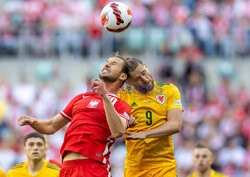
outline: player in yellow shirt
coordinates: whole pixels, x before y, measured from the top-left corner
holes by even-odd
[[[187,177],[229,177],[225,175],[215,171],[212,168],[211,170],[211,166],[213,163],[213,155],[211,151],[207,146],[200,144],[199,143],[193,151],[193,161],[195,169],[195,172]]]
[[[138,124],[132,128],[128,129],[126,140],[127,153],[125,165],[124,177],[149,177],[153,176],[166,177],[176,177],[176,161],[174,155],[174,148],[171,135],[180,132],[182,121],[182,115],[183,109],[181,103],[181,97],[178,88],[172,84],[168,84],[161,82],[154,81],[151,74],[144,63],[136,58],[129,58],[127,59],[130,70],[130,77],[127,82],[130,85],[120,92],[119,96],[131,106],[131,112]]]
[[[4,170],[0,168],[0,177],[5,177],[5,174]]]
[[[7,173],[7,177],[59,177],[60,168],[54,164],[48,162],[44,160],[45,154],[47,149],[45,144],[45,140],[44,136],[36,132],[27,135],[24,139],[24,151],[26,154],[28,160],[26,162],[20,163],[18,164],[14,167]]]

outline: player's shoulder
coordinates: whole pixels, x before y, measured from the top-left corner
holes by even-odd
[[[168,83],[157,81],[154,82],[157,90],[158,88],[162,89],[164,91],[168,92],[171,91],[175,91],[173,92],[178,91],[178,89],[176,85],[171,83]]]
[[[157,85],[155,86],[162,87],[169,87],[174,84],[168,83],[167,83],[159,81],[158,81],[153,82]]]
[[[193,174],[190,174],[186,177],[193,177],[194,176],[194,172]]]
[[[5,173],[4,168],[3,170],[0,166],[0,176],[5,176]]]
[[[45,167],[48,169],[52,170],[53,171],[60,171],[61,168],[54,164],[46,161]]]
[[[9,172],[17,171],[23,169],[25,165],[25,162],[21,162],[23,163],[19,163],[14,166],[14,167],[9,170]]]
[[[123,93],[129,93],[129,90],[130,92],[133,88],[133,86],[131,85],[126,85],[125,87],[121,88],[120,92]]]
[[[112,99],[112,96],[114,100],[117,99],[118,100],[117,104],[118,102],[119,106],[123,105],[128,106],[130,105],[125,101],[119,97],[119,94],[118,96],[116,95],[110,94],[112,95],[108,95],[111,97],[111,101],[115,106],[116,101],[115,103]]]
[[[228,177],[228,176],[219,172],[215,171],[214,172],[214,177]]]

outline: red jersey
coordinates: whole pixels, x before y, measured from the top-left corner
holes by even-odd
[[[106,118],[103,102],[102,98],[97,93],[89,92],[87,93],[78,95],[72,99],[66,107],[60,114],[65,118],[71,121],[70,125],[67,130],[65,134],[64,142],[61,148],[60,153],[63,158],[67,151],[76,152],[82,154],[82,155],[101,162],[105,164],[109,160],[110,148],[114,142],[114,139],[111,134]],[[128,122],[131,114],[130,107],[128,104],[120,99],[116,95],[110,94],[108,95],[118,114]]]

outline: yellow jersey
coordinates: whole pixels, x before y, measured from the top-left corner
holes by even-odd
[[[0,168],[0,177],[5,177],[5,173],[4,173],[3,169]]]
[[[210,177],[228,177],[228,176],[221,173],[215,171],[211,169],[210,172]],[[186,177],[197,177],[196,173],[194,172],[195,173],[191,174],[188,176]]]
[[[135,127],[127,129],[128,131],[135,132],[140,132],[149,130],[157,127],[167,122],[167,113],[169,110],[178,108],[183,109],[181,103],[181,99],[180,94],[178,89],[175,85],[171,84],[167,84],[162,82],[154,82],[154,87],[149,93],[143,94],[133,88],[133,86],[127,86],[123,90],[119,92],[118,96],[123,100],[127,102],[131,107],[131,114],[135,117],[135,121],[139,123]],[[133,170],[153,168],[165,166],[176,166],[176,161],[174,155],[174,147],[172,139],[172,135],[159,138],[150,138],[142,140],[126,140],[127,154],[125,164],[125,168],[132,168],[129,170]]]
[[[27,161],[22,163],[17,164],[16,166],[9,170],[6,177],[59,177],[60,169],[59,167],[54,164],[48,162],[44,160],[42,168],[33,176],[29,173],[27,166]]]

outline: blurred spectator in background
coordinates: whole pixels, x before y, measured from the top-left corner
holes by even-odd
[[[59,58],[71,57],[78,58],[94,56],[103,56],[106,49],[104,43],[112,45],[114,35],[102,29],[99,19],[99,15],[102,9],[109,1],[107,0],[74,0],[69,2],[65,1],[51,0],[50,1],[44,0],[39,1],[35,0],[5,0],[1,2],[0,11],[0,58],[8,56],[29,56],[48,57],[59,56]],[[132,12],[133,16],[133,20],[132,27],[125,33],[120,33],[116,42],[122,48],[132,52],[131,44],[124,42],[137,31],[145,30],[150,32],[152,27],[166,30],[166,39],[163,40],[170,45],[171,52],[178,52],[181,48],[189,45],[193,45],[198,48],[207,56],[235,57],[234,55],[248,56],[250,53],[250,34],[249,23],[250,15],[249,10],[250,4],[248,0],[228,0],[224,1],[208,0],[170,0],[166,1],[162,0],[122,0],[128,5]],[[143,53],[151,48],[149,44],[141,48],[137,52]],[[151,41],[150,35],[146,35],[142,39],[148,42]],[[152,51],[151,56],[157,53]],[[156,51],[161,48],[157,47]]]
[[[133,15],[132,26],[126,31],[117,35],[103,30],[99,22],[98,15],[109,0],[74,0],[69,2],[56,0],[2,0],[0,7],[0,59],[5,59],[10,56],[23,62],[22,58],[62,58],[81,57],[93,60],[104,57],[115,48],[127,53],[136,52],[143,55],[149,55],[152,62],[159,62],[152,58],[161,59],[160,67],[157,80],[181,83],[180,88],[187,88],[182,91],[184,111],[182,131],[174,137],[177,162],[178,176],[184,177],[191,173],[192,169],[189,164],[179,160],[178,153],[185,152],[190,160],[191,142],[198,140],[207,141],[209,148],[215,152],[215,161],[213,165],[218,170],[223,171],[232,177],[250,177],[249,153],[250,127],[250,93],[246,83],[236,85],[232,82],[233,72],[221,71],[223,76],[215,87],[209,90],[210,75],[204,75],[205,66],[201,67],[211,57],[224,57],[226,61],[237,60],[238,56],[249,58],[250,54],[250,0],[244,0],[162,0],[120,0],[126,3],[131,10]],[[47,117],[54,112],[62,109],[71,98],[75,96],[78,91],[72,87],[70,83],[57,77],[52,82],[60,81],[60,90],[51,83],[37,84],[28,82],[20,84],[11,82],[10,78],[0,76],[0,165],[6,172],[14,165],[25,159],[20,142],[25,135],[33,130],[25,128],[17,128],[17,117],[25,114],[29,111],[32,115],[43,115]],[[230,138],[237,138],[236,149],[243,148],[244,162],[237,166],[228,161],[224,167],[218,161],[225,158],[222,151],[230,149],[228,143]],[[50,150],[47,157],[60,161],[59,150],[64,137],[65,129],[52,136],[48,137],[50,142]],[[113,176],[118,177],[124,172],[119,163],[122,159],[113,158],[112,166],[118,165]],[[114,151],[121,155],[126,153],[123,142],[117,142],[118,150],[114,145]],[[184,70],[176,70],[175,62],[184,62]],[[50,98],[54,97],[53,104],[46,97],[47,93]],[[80,90],[86,89],[86,84],[80,86]],[[27,95],[27,99],[23,100],[23,95]],[[190,76],[193,72],[195,76]],[[43,71],[49,67],[46,66]]]
[[[195,170],[195,172],[187,177],[227,177],[227,176],[212,169],[211,170],[211,166],[213,163],[213,155],[210,149],[206,146],[199,144],[194,148],[193,153],[193,162]]]
[[[0,177],[5,177],[5,171],[4,173],[3,169],[0,168]]]
[[[59,177],[60,168],[57,166],[44,160],[44,158],[46,155],[47,148],[44,136],[36,132],[32,132],[34,133],[27,134],[24,139],[24,150],[27,156],[28,161],[21,163],[20,163],[15,166],[7,173],[7,177],[21,177],[25,176],[29,177],[34,176],[41,177],[48,176],[55,177]]]

